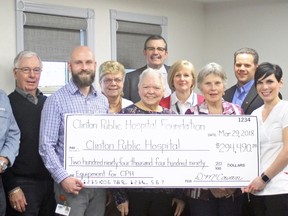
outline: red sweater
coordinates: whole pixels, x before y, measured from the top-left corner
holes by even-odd
[[[167,96],[169,97],[163,98],[162,98],[159,104],[160,106],[170,109],[171,102],[170,104],[171,99],[171,95]],[[203,101],[204,103],[204,96],[202,95],[197,94],[197,103],[198,105],[202,103]]]

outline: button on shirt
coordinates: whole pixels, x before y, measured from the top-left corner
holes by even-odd
[[[237,104],[241,106],[248,93],[251,88],[251,87],[254,83],[254,80],[252,80],[250,81],[241,87],[240,87],[237,85],[232,102],[232,103]]]
[[[96,92],[94,88],[91,85],[91,91],[87,97],[83,95],[73,81],[70,82],[48,98],[45,103],[42,111],[40,129],[40,141],[39,152],[46,167],[52,175],[53,179],[58,183],[68,177],[69,175],[63,167],[64,163],[64,118],[66,113],[76,113],[97,114],[95,113],[103,114],[108,113],[109,106],[107,98],[100,92]]]

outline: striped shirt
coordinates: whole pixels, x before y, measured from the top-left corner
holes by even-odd
[[[42,111],[40,129],[40,137],[39,152],[46,167],[49,171],[56,182],[59,183],[69,176],[63,166],[64,164],[64,118],[67,113],[79,113],[95,114],[108,113],[109,106],[107,98],[100,92],[97,92],[92,85],[91,90],[88,96],[84,96],[72,80],[69,83],[47,98]]]

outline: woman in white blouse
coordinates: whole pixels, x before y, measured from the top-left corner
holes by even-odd
[[[256,216],[288,216],[288,132],[288,101],[281,100],[279,97],[279,91],[283,84],[282,75],[282,69],[277,65],[266,62],[259,65],[255,73],[254,80],[254,84],[259,95],[264,100],[264,105],[253,111],[251,115],[257,116],[259,129],[260,145],[260,175],[255,178],[244,191],[250,193],[252,193],[251,200]]]
[[[160,102],[160,106],[170,109],[179,114],[185,114],[186,110],[204,101],[204,97],[194,92],[193,90],[195,86],[196,80],[197,74],[196,76],[196,71],[192,63],[186,60],[179,60],[174,63],[170,68],[168,72],[168,78],[167,76],[169,86],[172,92],[170,96],[163,98]]]

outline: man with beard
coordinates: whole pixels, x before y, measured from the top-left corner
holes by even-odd
[[[104,188],[85,188],[82,181],[70,176],[63,167],[64,149],[64,138],[65,134],[64,127],[64,118],[66,113],[83,113],[87,114],[108,113],[108,102],[106,97],[101,93],[96,91],[92,84],[95,78],[96,64],[92,51],[86,46],[80,46],[75,48],[72,52],[70,60],[68,64],[68,68],[71,73],[72,77],[69,83],[47,98],[43,108],[40,127],[40,142],[39,151],[45,165],[50,172],[55,182],[54,186],[56,202],[60,204],[66,203],[71,209],[69,216],[103,216],[105,211],[106,191]]]
[[[164,98],[171,94],[167,80],[167,73],[170,68],[166,65],[164,63],[168,55],[168,51],[166,40],[162,36],[158,35],[152,35],[145,40],[144,46],[144,50],[143,52],[147,63],[148,64],[144,66],[131,72],[126,74],[125,78],[123,91],[124,95],[123,97],[136,103],[136,102],[140,101],[140,96],[139,98],[138,90],[139,76],[145,69],[150,68],[161,71],[161,72],[165,78],[165,89]]]

